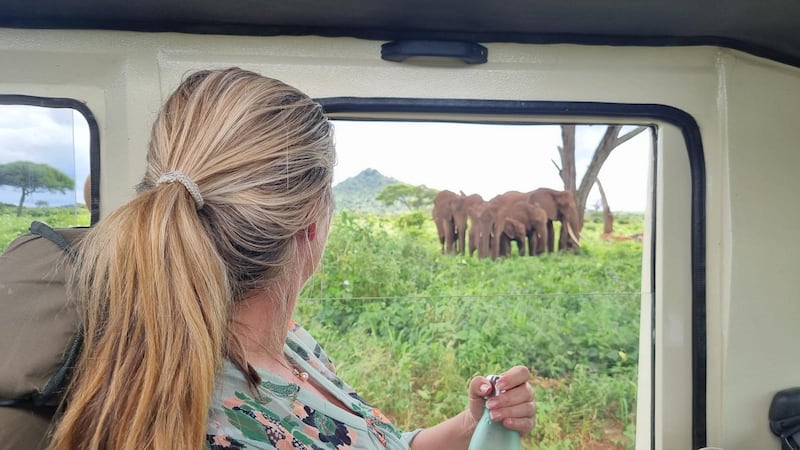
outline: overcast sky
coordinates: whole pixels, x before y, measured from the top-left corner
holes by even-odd
[[[564,189],[553,161],[560,162],[558,147],[561,143],[561,128],[556,125],[493,125],[442,123],[397,123],[336,121],[336,134],[338,162],[335,174],[335,184],[356,175],[366,168],[373,168],[383,174],[413,185],[423,184],[436,189],[462,190],[467,194],[478,193],[486,200],[509,190],[528,191],[541,187]],[[643,132],[613,151],[601,170],[599,177],[613,211],[645,211],[648,160],[651,143],[650,133]],[[576,130],[576,165],[579,183],[595,149],[606,129],[604,125],[581,125]],[[589,209],[599,197],[596,187],[586,202]]]
[[[45,163],[56,168],[75,180],[77,189],[68,191],[64,194],[44,192],[34,194],[26,201],[26,205],[33,206],[37,200],[45,201],[51,206],[73,205],[77,201],[83,203],[83,183],[89,172],[89,131],[87,122],[80,113],[71,109],[61,109],[16,105],[0,105],[0,164],[18,161],[30,161],[38,163]],[[19,201],[21,193],[19,189],[0,185],[0,202],[16,205]]]
[[[479,194],[487,200],[496,195],[510,190],[529,191],[539,187],[564,188],[552,161],[559,161],[557,148],[561,143],[560,127],[551,125],[499,125],[403,122],[397,123],[348,121],[337,120],[335,126],[338,159],[334,183],[340,182],[368,168],[410,184]],[[89,173],[89,127],[81,115],[73,110],[0,105],[0,164],[21,160],[50,164],[76,180],[77,189],[64,194],[36,193],[25,203],[31,207],[39,199],[52,206],[65,205],[81,202],[83,181]],[[599,175],[613,211],[644,211],[650,136],[646,131],[614,150]],[[576,164],[581,177],[598,142],[605,130],[605,126],[579,126],[576,137]],[[0,186],[0,202],[17,204],[20,193],[18,189]],[[586,204],[591,208],[599,194],[595,189]]]

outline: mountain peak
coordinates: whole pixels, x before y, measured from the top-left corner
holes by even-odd
[[[399,182],[395,178],[385,176],[375,169],[368,168],[363,170],[357,175],[344,180],[333,187],[334,198],[337,211],[346,210],[355,210],[371,212],[398,212],[402,210],[398,204],[388,208],[374,198],[388,185]]]
[[[380,172],[375,169],[370,168],[366,168],[368,169],[365,169],[356,176],[359,177],[383,177],[383,176]]]

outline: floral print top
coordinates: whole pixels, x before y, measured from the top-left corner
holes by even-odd
[[[413,437],[421,430],[402,433],[377,409],[371,406],[337,376],[331,360],[308,332],[292,321],[283,352],[300,370],[305,371],[320,385],[353,411],[347,411],[270,372],[258,370],[263,382],[259,387],[260,399],[254,398],[243,375],[232,363],[226,362],[222,373],[217,380],[208,423],[206,450],[238,449],[363,450],[407,450]]]

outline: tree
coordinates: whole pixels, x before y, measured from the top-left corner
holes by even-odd
[[[432,204],[434,198],[438,191],[435,189],[429,188],[424,185],[415,186],[404,183],[396,183],[385,186],[375,199],[390,207],[395,203],[399,203],[407,207],[410,211],[423,209],[425,207]]]
[[[601,196],[601,200],[603,209],[604,225],[603,234],[609,234],[613,233],[613,214],[612,214],[603,188],[599,177],[596,182],[598,188]]]
[[[561,125],[562,131],[562,146],[558,147],[561,160],[561,166],[556,165],[566,190],[573,192],[578,211],[580,225],[583,225],[586,202],[590,192],[597,179],[600,170],[612,151],[635,136],[648,129],[648,127],[640,126],[620,136],[623,125],[609,125],[603,137],[598,144],[579,186],[576,183],[575,150],[575,125]]]
[[[19,188],[21,189],[21,195],[17,210],[17,216],[20,216],[25,199],[33,193],[46,191],[63,193],[74,188],[74,180],[62,172],[46,164],[41,164],[28,161],[19,161],[0,165],[0,186],[4,185]]]

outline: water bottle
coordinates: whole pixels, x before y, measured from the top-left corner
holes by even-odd
[[[490,417],[489,409],[485,406],[483,413],[474,431],[469,445],[468,450],[522,450],[520,434],[518,432],[507,428],[500,422],[493,422]],[[499,395],[494,386],[500,376],[490,374],[489,379],[493,387],[493,396]]]

